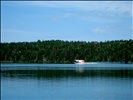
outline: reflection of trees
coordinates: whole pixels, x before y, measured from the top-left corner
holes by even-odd
[[[133,77],[133,70],[127,70],[129,69],[123,70],[90,70],[80,69],[76,69],[74,70],[9,70],[1,71],[1,76],[4,77],[14,77],[23,78],[21,77],[25,78],[29,77],[40,78],[58,78],[67,77],[65,78],[70,77],[97,77],[95,76],[104,77]]]

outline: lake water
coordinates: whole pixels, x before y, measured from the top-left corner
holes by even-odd
[[[83,64],[85,65],[79,64],[1,64],[1,99],[4,100],[61,100],[65,99],[70,100],[133,100],[133,64],[110,63],[94,63],[92,64]]]

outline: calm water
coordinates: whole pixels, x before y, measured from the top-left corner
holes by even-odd
[[[65,99],[72,100],[76,99],[81,100],[133,100],[133,64],[108,63],[98,63],[94,64],[87,64],[83,65],[69,64],[1,64],[1,99],[4,100],[52,100],[60,100]]]

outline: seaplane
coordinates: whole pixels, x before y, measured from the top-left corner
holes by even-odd
[[[79,60],[75,59],[74,62],[76,64],[85,64],[85,61],[83,60]]]
[[[85,60],[81,60],[75,59],[74,62],[76,64],[98,64],[98,62],[85,62]]]

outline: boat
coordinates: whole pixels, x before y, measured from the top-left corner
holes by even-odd
[[[83,60],[79,60],[75,59],[74,62],[76,64],[85,64],[85,61]]]

